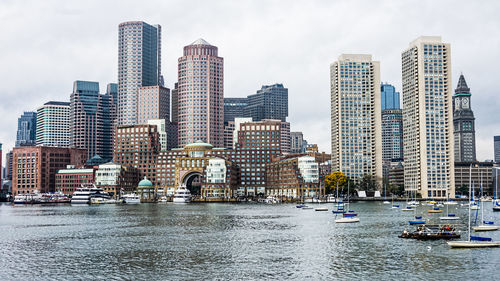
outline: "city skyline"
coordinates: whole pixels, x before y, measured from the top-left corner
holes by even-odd
[[[308,5],[291,4],[284,8],[277,1],[263,7],[253,4],[230,7],[237,10],[245,8],[244,16],[237,18],[223,12],[217,21],[195,18],[192,25],[183,25],[184,20],[173,16],[183,6],[157,2],[158,9],[133,11],[133,6],[119,7],[106,4],[96,12],[92,3],[84,7],[73,7],[62,5],[55,10],[51,4],[33,4],[33,9],[27,11],[33,18],[22,17],[23,25],[12,24],[12,30],[2,30],[10,42],[0,56],[5,65],[0,71],[6,81],[0,88],[4,101],[0,110],[5,119],[0,125],[0,137],[6,153],[14,145],[17,119],[25,111],[32,111],[49,100],[68,101],[72,82],[76,80],[98,81],[103,85],[117,80],[118,24],[125,21],[138,20],[162,25],[162,73],[169,89],[177,81],[176,60],[182,53],[182,47],[200,36],[218,47],[225,60],[224,97],[244,97],[254,92],[260,85],[282,83],[289,89],[291,131],[302,131],[310,143],[318,143],[321,150],[329,151],[329,95],[328,66],[342,53],[370,53],[381,62],[381,81],[393,84],[401,92],[400,54],[410,41],[421,35],[438,35],[452,45],[452,85],[456,85],[461,71],[466,75],[468,85],[473,90],[476,121],[477,160],[493,159],[493,136],[500,133],[498,122],[487,115],[494,116],[496,105],[494,79],[483,78],[481,73],[496,73],[492,67],[498,56],[492,47],[499,41],[485,33],[472,33],[480,26],[493,27],[486,22],[497,22],[490,4],[488,10],[470,2],[468,6],[455,2],[453,8],[444,11],[446,16],[433,19],[433,25],[419,25],[448,5],[432,2],[437,11],[422,15],[425,5],[415,7],[415,11],[407,15],[400,13],[408,3],[349,3],[314,2]],[[358,8],[370,21],[374,14],[386,12],[389,17],[372,27],[354,25],[348,34],[338,27],[350,14],[335,20],[327,16],[331,10]],[[46,29],[53,22],[45,17],[44,11],[64,23],[56,32],[46,32],[40,37],[40,28]],[[15,18],[22,12],[13,5],[1,4],[6,20],[17,22]],[[182,15],[191,19],[208,7],[201,3],[192,15]],[[467,11],[482,11],[471,14],[470,21],[462,21],[459,16]],[[88,23],[84,20],[91,11],[99,18],[95,23]],[[272,41],[271,45],[261,46],[256,39]],[[295,24],[293,15],[300,12],[305,14]],[[335,37],[327,38],[322,33],[339,31]],[[23,44],[24,37],[30,37],[34,44]],[[224,8],[224,2],[217,2],[213,9]],[[486,57],[470,56],[472,49]],[[472,43],[468,40],[472,34],[479,39]],[[60,45],[46,44],[57,38]],[[387,32],[378,31],[397,24],[402,26],[389,28]],[[252,46],[241,53],[242,45]],[[282,15],[273,14],[280,6]],[[36,21],[37,26],[29,25],[32,19]],[[316,32],[307,32],[312,28],[318,28]],[[112,7],[118,10],[108,13]],[[71,67],[67,67],[67,60],[71,62]],[[20,61],[21,54],[27,58]],[[107,17],[98,17],[103,12]]]

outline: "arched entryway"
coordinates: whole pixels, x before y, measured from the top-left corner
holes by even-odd
[[[198,172],[191,172],[184,177],[183,182],[187,189],[189,189],[191,193],[191,195],[196,196],[201,196],[201,192],[202,174]]]

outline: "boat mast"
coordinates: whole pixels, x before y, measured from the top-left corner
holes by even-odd
[[[483,196],[482,192],[483,194],[483,189],[482,176],[482,172],[481,170],[480,179],[480,183],[481,181],[480,188],[480,194],[479,199],[481,202],[481,224],[485,223],[484,222],[484,203],[482,199],[480,198]]]
[[[469,179],[469,200],[468,217],[468,240],[470,243],[471,239],[471,220],[470,216],[471,210],[471,201],[470,203],[471,195],[471,180],[472,164],[470,164]]]

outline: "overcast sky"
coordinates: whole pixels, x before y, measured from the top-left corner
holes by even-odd
[[[476,119],[477,160],[493,159],[493,135],[500,134],[498,84],[500,56],[500,1],[282,1],[102,1],[51,1],[38,1],[0,0],[0,140],[4,145],[4,153],[14,146],[18,117],[25,111],[31,111],[50,100],[69,101],[73,80],[99,81],[103,93],[108,82],[117,82],[118,23],[139,20],[162,26],[162,70],[167,86],[171,89],[177,78],[177,60],[182,54],[182,47],[201,37],[219,48],[219,56],[224,57],[224,97],[243,97],[253,93],[265,84],[282,83],[289,89],[289,119],[292,131],[302,131],[309,143],[318,143],[321,150],[330,152],[330,93],[329,66],[341,53],[363,53],[373,55],[373,59],[381,62],[381,80],[393,84],[401,92],[401,52],[419,35],[438,35],[451,45],[453,89],[462,71],[472,92],[472,106]]]

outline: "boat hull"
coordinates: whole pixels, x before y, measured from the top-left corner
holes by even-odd
[[[478,232],[479,231],[495,231],[499,229],[500,228],[499,226],[491,225],[479,225],[481,226],[472,227],[474,231]]]
[[[486,241],[481,242],[463,241],[450,241],[446,243],[451,247],[454,248],[476,248],[495,247],[500,247],[500,242],[496,242]]]
[[[315,208],[315,211],[328,211],[328,208]]]
[[[457,220],[460,218],[458,217],[450,217],[446,216],[448,217],[440,217],[440,220]]]
[[[346,217],[348,218],[341,218],[334,221],[337,223],[353,223],[360,222],[360,219],[358,218]]]

